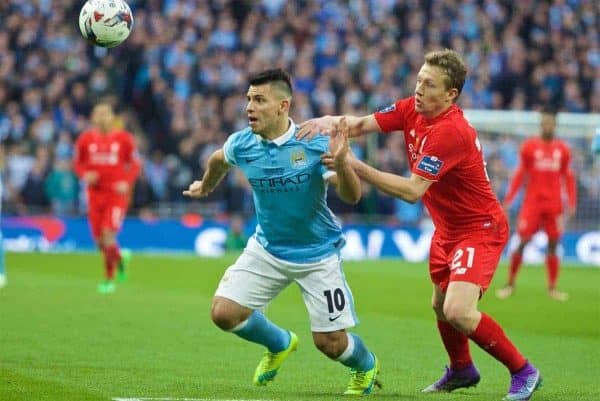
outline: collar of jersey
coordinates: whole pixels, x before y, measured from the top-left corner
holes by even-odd
[[[425,120],[427,125],[431,125],[437,122],[442,120],[450,114],[457,111],[459,109],[458,105],[454,104],[452,104],[448,109],[439,115],[430,119],[424,117],[424,121]]]
[[[261,141],[267,143],[271,143],[277,146],[281,146],[291,139],[295,135],[296,126],[293,120],[288,117],[289,123],[289,127],[287,131],[282,135],[272,140],[267,140],[263,139],[259,134],[254,134],[258,141]]]

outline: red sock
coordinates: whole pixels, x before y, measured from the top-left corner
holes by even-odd
[[[516,278],[522,262],[522,254],[516,252],[511,255],[510,261],[508,281],[508,284],[512,286],[514,285]]]
[[[548,255],[546,259],[547,272],[548,282],[548,288],[551,290],[555,288],[558,277],[559,267],[559,260],[557,255]]]
[[[102,248],[104,256],[105,262],[105,266],[106,278],[110,280],[114,279],[114,273],[117,265],[121,259],[120,252],[118,245],[112,244]]]
[[[469,337],[484,350],[506,366],[512,374],[523,368],[527,361],[508,338],[499,324],[486,314],[482,313],[481,319],[476,329]]]
[[[472,361],[469,349],[468,337],[457,330],[448,322],[438,320],[437,323],[438,329],[446,350],[450,359],[450,367],[454,370],[460,370],[465,368],[472,364]]]

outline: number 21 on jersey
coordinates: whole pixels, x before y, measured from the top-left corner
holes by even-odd
[[[457,249],[453,257],[450,269],[455,271],[455,275],[461,275],[466,273],[467,269],[472,267],[473,265],[475,253],[475,248],[471,247],[467,247],[463,249],[461,248]],[[465,262],[466,257],[466,264]]]

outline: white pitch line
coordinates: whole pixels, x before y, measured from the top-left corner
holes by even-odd
[[[132,398],[122,398],[119,397],[111,399],[114,401],[273,401],[271,400],[259,400],[237,399],[224,399],[192,398],[174,398],[170,397],[162,398],[144,397]]]

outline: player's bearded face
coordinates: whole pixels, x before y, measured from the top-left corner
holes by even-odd
[[[452,105],[453,101],[455,89],[447,89],[445,83],[445,72],[439,67],[430,65],[426,63],[421,68],[417,76],[417,81],[415,89],[415,111],[423,115],[428,118],[432,118],[440,114]]]
[[[113,123],[114,115],[111,108],[106,105],[97,105],[93,110],[91,118],[92,124],[99,128],[103,130],[107,130],[111,128]]]
[[[281,104],[281,100],[268,83],[264,85],[252,86],[251,85],[247,93],[247,99],[248,103],[246,108],[249,125],[253,132],[262,136],[269,134],[277,125],[278,120],[281,116],[279,112]]]

